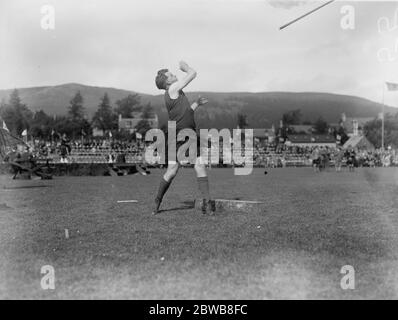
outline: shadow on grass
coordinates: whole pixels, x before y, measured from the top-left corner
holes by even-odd
[[[26,189],[44,188],[50,187],[47,185],[34,185],[32,186],[25,186],[9,187],[4,187],[3,189],[7,190],[11,190]]]
[[[163,213],[176,211],[192,209],[195,207],[195,202],[193,201],[183,201],[181,206],[168,209],[163,209],[159,211],[159,213]]]

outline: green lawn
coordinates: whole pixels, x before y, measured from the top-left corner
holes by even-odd
[[[247,212],[223,212],[213,216],[205,216],[190,207],[197,191],[194,170],[183,168],[166,196],[162,214],[150,216],[150,208],[163,170],[153,170],[150,176],[137,175],[121,177],[57,177],[48,181],[13,181],[7,176],[0,176],[0,298],[39,299],[107,298],[150,299],[315,299],[398,298],[398,168],[360,169],[353,173],[338,173],[332,172],[314,173],[308,168],[272,169],[267,176],[258,168],[249,176],[234,176],[232,169],[211,169],[210,174],[211,189],[217,198],[252,200],[263,200],[266,204],[264,208]],[[345,265],[352,265],[356,272],[356,290],[343,291],[340,286],[340,268]],[[52,265],[55,269],[55,290],[42,290],[40,286],[42,265]],[[137,199],[138,203],[117,204],[117,200]],[[69,230],[69,238],[65,239],[65,229]]]

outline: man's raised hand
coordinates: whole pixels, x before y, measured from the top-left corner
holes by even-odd
[[[182,61],[180,61],[179,64],[180,70],[182,70],[184,72],[188,72],[190,68],[188,64],[186,62]]]
[[[180,61],[179,65],[181,70],[186,73],[182,78],[172,84],[169,89],[169,93],[175,93],[184,88],[197,76],[196,71],[189,66],[186,62],[182,61]]]
[[[199,106],[203,105],[209,102],[208,101],[207,99],[200,96],[199,96],[197,100],[196,101],[198,105]]]

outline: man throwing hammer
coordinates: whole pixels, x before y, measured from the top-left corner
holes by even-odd
[[[196,126],[194,118],[194,112],[196,108],[207,103],[206,99],[199,97],[194,103],[190,104],[182,89],[186,87],[197,75],[196,71],[186,63],[182,61],[179,64],[180,69],[186,74],[180,80],[167,69],[163,69],[158,71],[155,81],[157,88],[165,91],[164,98],[169,117],[169,121],[175,121],[176,125],[176,134],[183,129],[188,129],[196,130]],[[201,210],[203,214],[213,214],[215,210],[215,202],[210,198],[209,185],[205,164],[198,153],[194,167],[196,172],[198,187],[201,199]],[[163,198],[175,176],[177,175],[180,165],[178,161],[168,161],[168,165],[167,170],[160,183],[153,210],[153,214],[159,213],[159,208]],[[186,143],[185,141],[180,142],[171,142],[176,144],[176,152],[181,145]]]

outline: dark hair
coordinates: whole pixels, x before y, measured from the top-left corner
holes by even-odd
[[[162,69],[158,71],[155,81],[156,85],[158,89],[166,89],[167,81],[166,71],[167,73],[168,71],[168,69]]]

